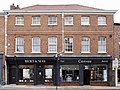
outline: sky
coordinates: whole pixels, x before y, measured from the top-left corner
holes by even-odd
[[[11,6],[14,2],[15,5],[19,5],[20,9],[21,8],[34,5],[38,4],[41,5],[51,5],[66,4],[77,4],[87,6],[101,9],[110,10],[118,10],[114,15],[114,22],[116,23],[120,23],[120,4],[119,2],[120,0],[1,0],[0,3],[0,12],[2,12],[4,10],[9,10],[10,8],[10,4]]]

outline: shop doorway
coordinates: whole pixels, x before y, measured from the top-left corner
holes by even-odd
[[[9,69],[9,84],[16,84],[16,66],[11,66]]]
[[[84,70],[84,85],[90,85],[90,70]]]
[[[120,84],[120,69],[118,69],[117,72],[118,80],[118,84]]]
[[[37,84],[42,85],[44,82],[43,83],[44,79],[44,70],[42,69],[38,69],[37,72]]]

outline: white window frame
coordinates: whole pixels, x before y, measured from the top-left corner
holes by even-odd
[[[99,37],[98,38],[98,53],[106,53],[106,37],[101,36]],[[105,40],[104,41],[104,39],[105,39]]]
[[[104,16],[98,16],[98,25],[107,25],[106,21],[106,17]]]
[[[22,16],[16,16],[16,24],[14,25],[24,25],[24,17]]]
[[[49,16],[48,19],[48,25],[57,25],[57,16]]]
[[[83,37],[82,39],[82,43],[81,46],[82,44],[81,53],[90,53],[90,38],[88,37]],[[85,48],[87,49],[84,49]]]
[[[57,38],[55,37],[49,37],[48,40],[48,53],[57,53]],[[54,46],[54,50],[53,48]],[[53,50],[52,51],[52,49],[53,49]]]
[[[40,53],[40,38],[38,37],[33,37],[32,40],[32,53]],[[34,47],[37,48],[35,47],[39,47],[37,52],[36,50],[35,52]],[[37,42],[37,44],[36,44],[33,42]],[[38,40],[36,41],[33,40]]]
[[[16,45],[15,46],[16,48],[15,51],[16,49],[15,53],[24,53],[24,38],[20,37],[17,37],[16,40]],[[19,50],[21,51],[17,50],[19,49],[22,47],[23,50]]]
[[[33,16],[32,19],[32,25],[40,25],[40,16]]]
[[[65,53],[73,53],[73,38],[71,37],[65,37]],[[69,48],[69,44],[72,43],[71,46],[72,44],[72,48]],[[69,49],[72,49],[70,52]]]
[[[64,18],[64,25],[73,25],[73,16],[67,16],[65,17]]]
[[[82,16],[81,19],[81,25],[90,25],[90,17],[88,16]]]

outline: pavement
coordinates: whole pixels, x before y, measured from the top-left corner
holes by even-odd
[[[8,85],[0,86],[0,90],[34,90],[32,89],[36,90],[120,90],[120,86],[113,87],[111,86],[58,86],[57,89],[56,88],[56,86],[49,86],[37,85],[33,86],[35,85],[18,85],[10,84],[12,85]]]

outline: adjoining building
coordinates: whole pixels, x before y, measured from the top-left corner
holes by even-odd
[[[114,23],[114,51],[115,55],[114,53],[115,56],[114,57],[118,59],[118,67],[116,75],[117,74],[116,76],[118,77],[116,78],[117,80],[116,79],[117,83],[116,85],[120,85],[120,23]]]
[[[7,72],[7,84],[29,84],[40,85],[38,84],[47,85],[62,85],[60,86],[69,85],[114,85],[114,77],[111,64],[114,57],[114,22],[113,17],[116,10],[104,10],[75,4],[71,5],[37,5],[21,8],[17,7],[11,4],[11,10],[5,10],[4,12],[8,14],[7,17],[7,36],[6,34],[7,42],[6,46],[7,48],[6,52]]]
[[[4,53],[5,49],[4,47],[5,43],[5,13],[4,12],[0,12],[0,82],[4,80],[4,75],[5,71],[4,73],[5,67],[4,68],[5,61],[5,57]]]

